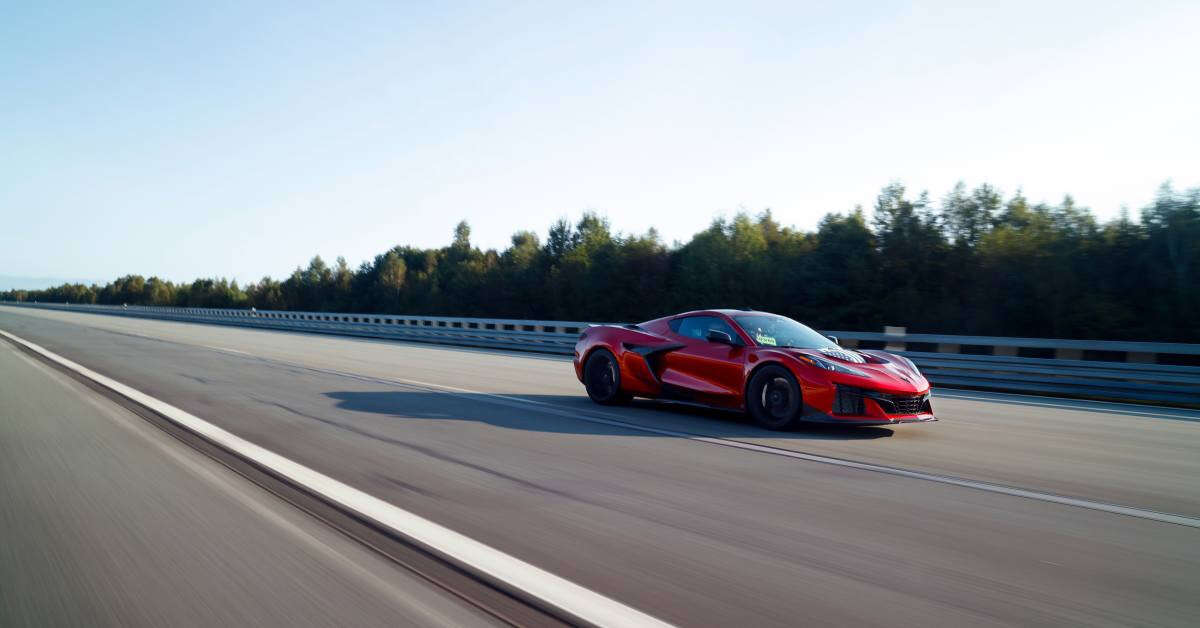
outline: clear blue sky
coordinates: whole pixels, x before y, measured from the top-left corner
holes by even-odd
[[[720,214],[771,207],[782,222],[810,229],[824,213],[870,204],[879,188],[894,178],[939,197],[958,180],[1023,189],[1032,200],[1058,201],[1067,192],[1103,217],[1143,206],[1166,178],[1180,187],[1200,186],[1200,36],[1200,3],[1009,2],[993,8],[955,8],[935,3],[690,3],[672,3],[264,3],[4,3],[0,24],[0,275],[103,278],[134,272],[185,281],[197,276],[282,277],[316,253],[356,264],[396,244],[444,245],[458,219],[470,221],[476,245],[501,248],[519,228],[543,233],[554,219],[595,208],[626,233],[657,227],[666,240],[685,240]]]

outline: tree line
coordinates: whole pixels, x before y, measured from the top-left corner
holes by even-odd
[[[1136,221],[1126,213],[1103,223],[1068,196],[1059,204],[1031,203],[1019,192],[1007,198],[987,183],[971,189],[960,183],[935,202],[926,192],[912,197],[899,182],[883,187],[870,213],[861,208],[826,215],[812,232],[781,225],[770,211],[718,219],[685,243],[665,244],[654,229],[640,236],[614,232],[608,220],[590,211],[573,223],[563,218],[551,226],[544,241],[535,233],[520,230],[503,251],[473,247],[467,222],[459,223],[448,247],[427,249],[399,245],[352,269],[340,256],[331,267],[319,255],[281,281],[268,277],[244,286],[222,278],[176,284],[156,277],[124,276],[103,286],[65,285],[45,290],[2,292],[0,300],[394,313],[601,321],[639,321],[682,310],[716,307],[748,307],[788,315],[822,329],[875,330],[886,324],[907,326],[910,332],[1015,336],[1200,342],[1200,188],[1178,192],[1165,183]]]

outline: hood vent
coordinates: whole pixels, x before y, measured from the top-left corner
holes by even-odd
[[[823,348],[818,350],[824,355],[852,363],[861,364],[865,363],[866,359],[862,356],[854,352],[839,348]]]

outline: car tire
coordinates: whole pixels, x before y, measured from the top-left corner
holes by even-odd
[[[597,349],[588,358],[585,364],[584,373],[585,387],[589,396],[594,402],[604,405],[616,405],[626,403],[633,397],[620,390],[621,373],[616,357],[606,349]]]
[[[802,393],[796,379],[787,368],[777,365],[767,365],[755,371],[747,387],[746,405],[748,413],[757,424],[770,430],[786,430],[793,429],[802,423],[803,407]]]

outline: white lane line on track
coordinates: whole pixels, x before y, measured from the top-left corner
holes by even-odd
[[[301,364],[287,363],[297,367],[367,381],[420,388],[470,399],[485,399],[508,406],[522,408],[533,406],[544,412],[572,419],[620,427],[630,430],[682,438],[715,445],[878,473],[957,486],[966,488],[1128,516],[1160,522],[1200,528],[1200,518],[1126,506],[961,478],[825,456],[724,438],[635,424],[605,413],[581,410],[529,399],[407,379],[376,377],[308,366]],[[263,360],[276,361],[259,357]]]
[[[574,409],[568,410],[541,402],[500,395],[467,391],[461,392],[476,395],[488,395],[509,401],[546,406],[556,414],[641,431],[686,438],[691,440],[740,449],[874,472],[935,482],[990,492],[997,493],[1163,522],[1200,528],[1200,519],[1177,514],[1163,513],[1132,507],[1106,503],[966,479],[812,454],[729,439],[638,425],[620,419],[582,416]]]
[[[226,352],[238,354],[246,356],[250,356],[251,354],[245,351],[234,349],[216,346],[206,345],[199,345],[203,347],[221,352]]]
[[[391,528],[400,534],[586,622],[600,626],[670,626],[660,620],[539,568],[370,495],[243,439],[193,415],[84,367],[0,329],[0,335],[43,356],[56,363],[166,417],[183,427],[328,499]]]
[[[555,404],[506,395],[408,379],[370,376],[263,357],[248,353],[244,355],[257,359],[365,381],[422,388],[432,391],[473,399],[484,399],[514,407],[535,407],[544,412],[573,419],[619,427],[631,430],[689,439],[694,441],[761,453],[897,476],[923,480],[978,490],[1168,523],[1200,528],[1200,518],[1126,506],[961,478],[825,456],[724,438],[635,424],[614,415],[596,411],[584,411]],[[1079,409],[1068,405],[1068,409]]]

